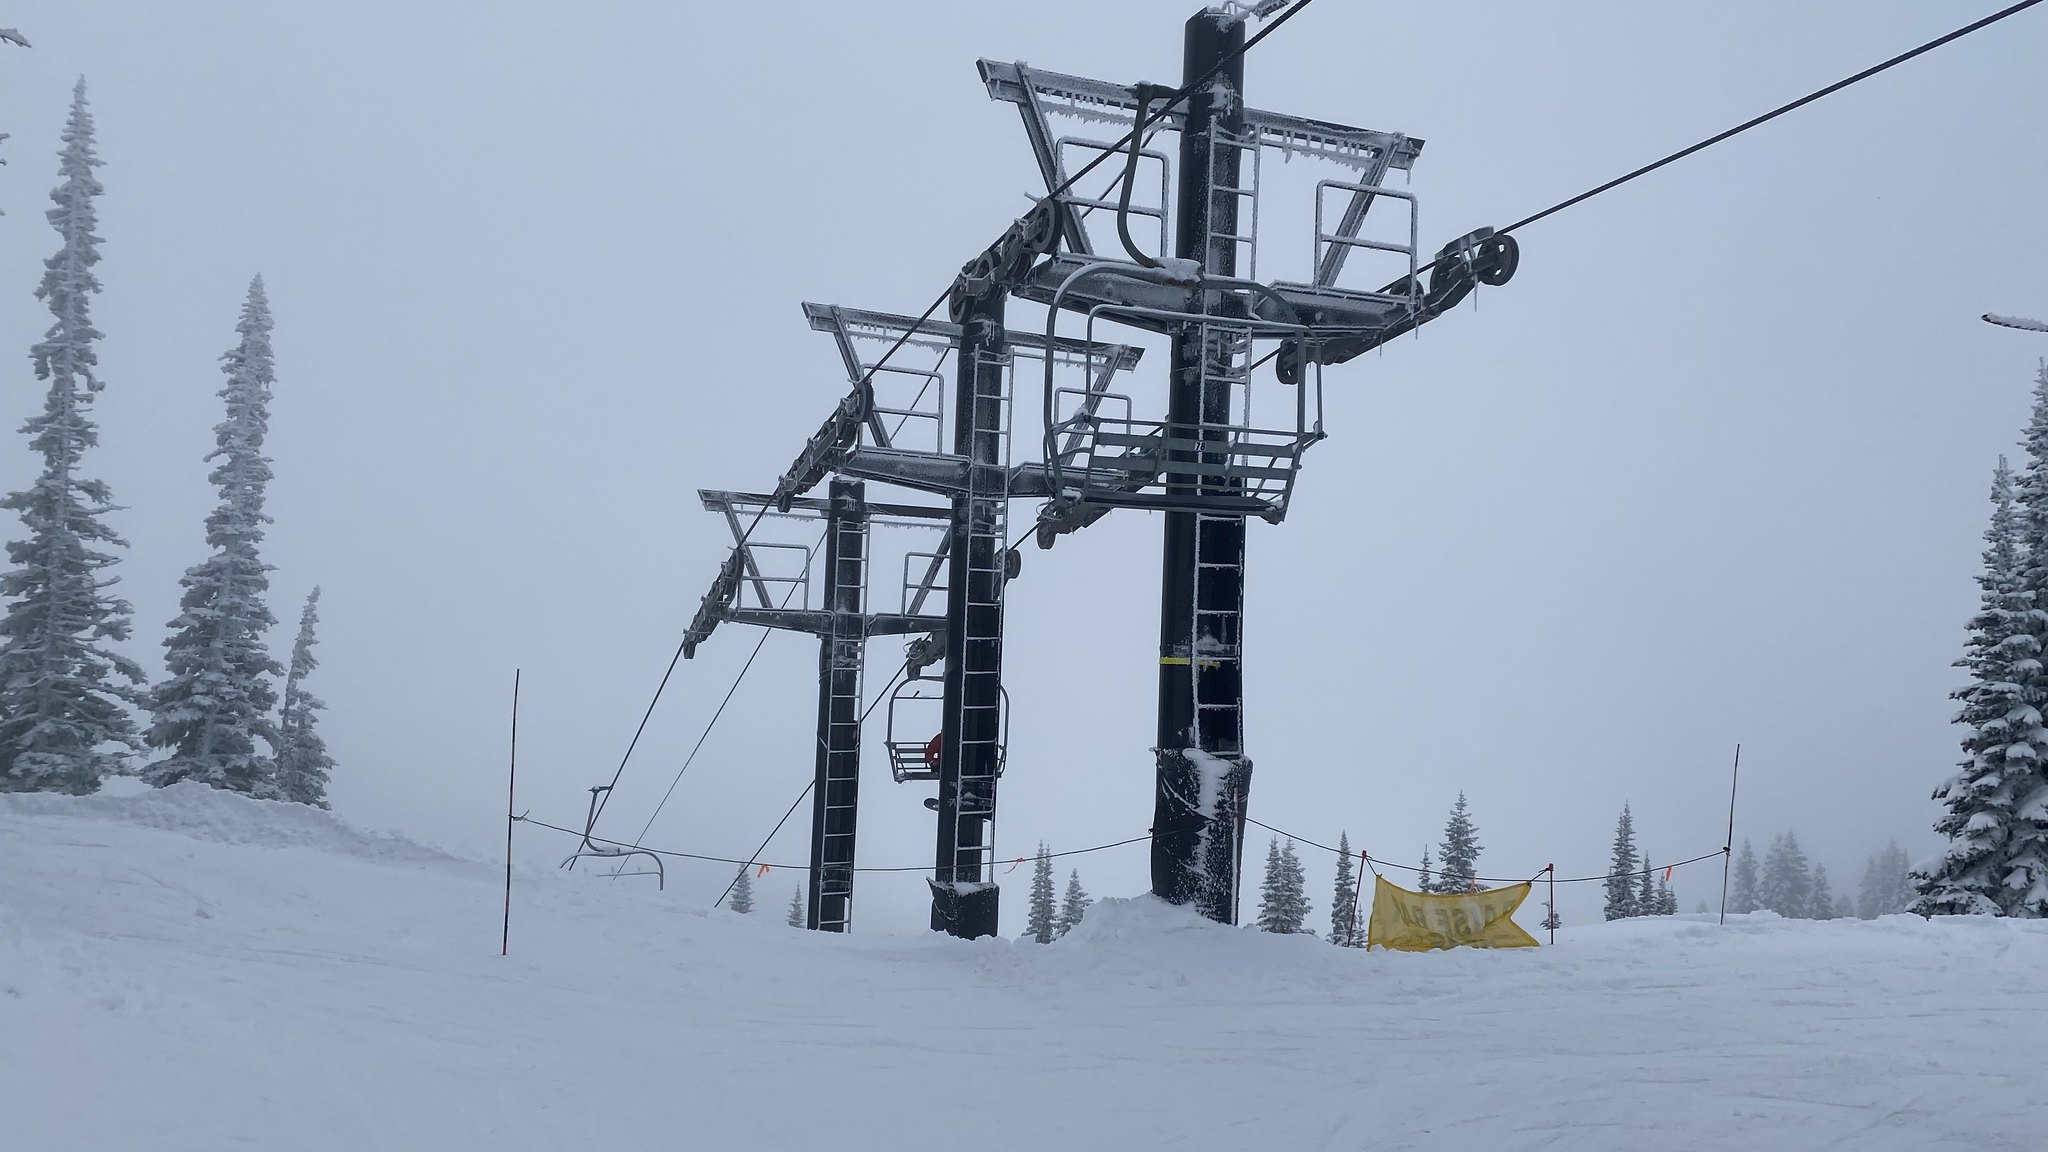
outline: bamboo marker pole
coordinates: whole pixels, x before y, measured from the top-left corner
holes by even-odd
[[[507,833],[504,897],[504,911],[501,941],[501,956],[509,955],[509,923],[511,902],[514,814],[516,778],[517,718],[521,671],[516,668],[512,699],[510,757],[508,772]]]
[[[1732,848],[1737,784],[1739,780],[1739,766],[1741,746],[1738,742],[1735,749],[1733,766],[1731,772],[1731,788],[1726,842],[1724,844],[1724,872],[1719,921],[1725,927],[1730,866],[1732,861]]]

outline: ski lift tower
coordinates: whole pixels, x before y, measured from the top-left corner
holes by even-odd
[[[890,700],[888,750],[896,781],[937,781],[938,851],[933,882],[932,928],[971,938],[997,932],[997,890],[992,879],[995,788],[1004,766],[1007,711],[1000,661],[1003,595],[1022,561],[1008,539],[1008,500],[1045,495],[1039,466],[1014,467],[1009,452],[1014,357],[1044,361],[1046,374],[1085,368],[1077,395],[1103,396],[1115,377],[1137,365],[1141,349],[1002,329],[1000,300],[954,310],[972,321],[930,320],[821,304],[803,305],[811,328],[832,335],[853,386],[768,495],[702,492],[706,507],[723,513],[737,540],[684,638],[687,658],[722,620],[804,631],[822,636],[809,927],[844,931],[850,921],[864,639],[875,634],[916,635],[904,664],[913,679]],[[798,611],[777,606],[771,592],[800,587],[806,606],[812,556],[802,544],[795,576],[771,574],[768,558],[793,546],[754,541],[740,514],[751,511],[758,517],[823,516],[827,523],[823,609]],[[938,548],[907,555],[897,612],[869,612],[867,524],[884,522],[944,529]],[[1044,203],[971,267],[960,282],[1000,298],[995,272],[1015,277],[1052,242],[1058,206]],[[949,498],[947,507],[865,502],[866,479]],[[937,355],[931,368],[865,359],[864,345]],[[942,691],[935,695],[916,679],[922,670],[943,660]],[[801,495],[832,475],[829,501]],[[955,360],[952,408],[942,365]],[[929,736],[909,725],[937,720]],[[750,587],[758,604],[742,603]]]
[[[862,678],[868,637],[930,632],[939,621],[912,613],[867,612],[870,525],[940,528],[945,511],[912,505],[869,505],[861,482],[834,478],[824,500],[705,490],[698,493],[706,509],[721,513],[737,541],[684,637],[684,655],[693,657],[696,647],[723,621],[816,634],[820,639],[818,706],[810,866],[807,876],[807,928],[845,932],[851,924],[861,737]],[[755,541],[740,519],[746,513],[824,523],[823,586],[813,608],[810,582],[815,560],[812,544]],[[755,605],[744,603],[747,589],[754,591]]]
[[[1156,84],[1120,85],[983,59],[979,71],[992,98],[1016,105],[1058,217],[1061,248],[1020,277],[1000,277],[1019,297],[1047,305],[1047,337],[1055,336],[1062,312],[1086,317],[1088,343],[1105,321],[1167,335],[1173,349],[1164,419],[1135,417],[1127,396],[1070,394],[1046,377],[1041,547],[1120,506],[1164,512],[1152,886],[1155,894],[1222,922],[1235,923],[1244,816],[1251,769],[1243,727],[1242,625],[1246,519],[1283,520],[1304,451],[1321,438],[1321,372],[1424,324],[1463,300],[1477,284],[1504,285],[1516,269],[1516,243],[1482,228],[1420,258],[1414,195],[1385,184],[1392,170],[1411,170],[1423,142],[1406,136],[1248,108],[1244,102],[1245,20],[1281,7],[1226,4],[1196,13],[1184,26],[1183,98],[1156,123],[1178,134],[1173,203],[1166,202],[1168,156],[1145,148],[1135,129],[1177,89]],[[1258,281],[1261,157],[1270,151],[1334,162],[1351,175],[1316,184],[1311,281]],[[1066,183],[1069,159],[1118,150],[1110,143],[1055,134],[1053,116],[1133,128],[1121,198],[1092,200],[1058,189]],[[1349,258],[1364,252],[1395,262],[1399,276],[1378,289],[1346,286],[1338,280]],[[1122,254],[1099,254],[1082,219],[1087,212],[1114,213]],[[1252,424],[1253,395],[1279,391],[1287,414],[1263,427]],[[1393,239],[1368,238],[1361,227],[1375,208],[1397,215]],[[1151,252],[1130,236],[1133,222],[1159,235]],[[999,295],[992,313],[970,311],[969,327],[1001,320]],[[1138,197],[1141,173],[1144,189],[1160,189],[1156,204]]]

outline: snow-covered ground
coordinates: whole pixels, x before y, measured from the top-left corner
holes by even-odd
[[[1105,903],[1055,946],[917,937],[831,937],[788,930],[773,908],[748,918],[697,910],[634,882],[534,873],[516,883],[512,957],[497,956],[500,867],[360,833],[324,814],[180,785],[161,793],[86,798],[0,796],[0,1147],[10,1152],[185,1150],[647,1150],[1450,1149],[2040,1149],[2048,1145],[2048,924],[1977,920],[1808,923],[1744,916],[1724,928],[1688,917],[1566,929],[1554,948],[1495,953],[1371,954],[1210,925],[1145,899]]]

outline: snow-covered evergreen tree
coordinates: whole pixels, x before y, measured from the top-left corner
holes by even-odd
[[[1646,849],[1639,851],[1638,860],[1638,867],[1640,871],[1636,894],[1636,915],[1641,916],[1659,915],[1661,904],[1655,881],[1654,870]]]
[[[1857,896],[1855,913],[1859,918],[1868,919],[1906,911],[1917,898],[1908,855],[1895,841],[1890,841],[1883,850],[1869,859]]]
[[[1357,876],[1350,858],[1348,832],[1340,832],[1339,857],[1336,868],[1330,921],[1331,925],[1330,942],[1342,946],[1354,946],[1360,943],[1355,923],[1357,892]]]
[[[270,336],[273,322],[260,275],[251,282],[239,322],[237,346],[223,355],[225,417],[215,428],[216,448],[206,458],[221,461],[208,478],[219,490],[220,504],[206,519],[206,540],[213,553],[184,574],[181,610],[165,643],[169,676],[149,693],[152,718],[146,742],[169,753],[149,766],[145,776],[157,787],[187,779],[255,796],[275,796],[274,762],[257,748],[259,740],[275,748],[279,737],[271,713],[277,702],[271,678],[283,672],[265,644],[266,633],[276,622],[265,600],[271,566],[262,562],[257,550],[270,517],[262,511],[271,463],[262,453],[274,375]]]
[[[1809,909],[1807,915],[1815,920],[1830,920],[1836,917],[1836,904],[1835,897],[1831,889],[1824,864],[1816,863],[1812,872],[1812,889]]]
[[[2024,700],[2033,710],[2034,725],[2029,729],[2022,718],[2011,722],[2016,733],[2033,738],[2026,747],[2032,754],[2023,756],[2018,741],[2008,746],[2006,760],[2019,771],[2013,787],[2013,811],[2007,839],[2000,905],[2007,915],[2031,918],[2048,917],[2048,745],[2048,734],[2040,722],[2040,710],[2048,700],[2048,671],[2038,659],[2031,667]],[[2023,511],[2023,549],[2026,559],[2023,583],[2032,611],[2026,619],[2036,655],[2048,648],[2048,359],[2042,360],[2037,375],[2034,412],[2024,442],[2030,459],[2015,496]]]
[[[303,686],[305,677],[319,665],[313,654],[320,589],[316,586],[306,600],[285,684],[276,755],[275,791],[279,799],[327,809],[326,791],[334,764],[317,729],[317,713],[326,706]]]
[[[2037,774],[2048,739],[2037,704],[2041,698],[2040,628],[2024,545],[2025,517],[2017,507],[2010,471],[2003,457],[1993,475],[1991,521],[1985,533],[1979,611],[1970,619],[1964,655],[1956,664],[1968,671],[1969,682],[1951,695],[1962,704],[1954,720],[1965,729],[1961,767],[1932,794],[1947,805],[1934,829],[1950,840],[1944,855],[1928,874],[1918,877],[1919,897],[1913,909],[1922,914],[1999,914],[2010,897],[2006,889],[2019,799]],[[2044,374],[2027,440],[2031,452],[2048,450],[2048,371]],[[2030,464],[2028,482],[2038,489],[2048,481]],[[2048,518],[2048,506],[2039,506],[2046,493],[2033,492],[2041,515]]]
[[[1426,845],[1422,853],[1421,863],[1417,876],[1417,892],[1430,893],[1438,891],[1435,880],[1433,876],[1431,854],[1429,849]]]
[[[1745,838],[1741,850],[1736,858],[1728,911],[1740,913],[1751,913],[1761,908],[1759,867],[1756,855],[1750,842]]]
[[[726,903],[733,912],[743,915],[751,914],[754,909],[754,897],[751,865],[742,865],[738,872]]]
[[[1794,833],[1788,831],[1777,836],[1766,856],[1758,894],[1763,907],[1789,918],[1805,918],[1811,914],[1813,880],[1810,864]]]
[[[1476,826],[1472,821],[1466,796],[1460,791],[1448,817],[1438,857],[1439,891],[1450,893],[1462,893],[1476,888],[1477,862],[1483,850],[1478,840]]]
[[[1668,877],[1659,875],[1654,915],[1669,916],[1677,914],[1678,908],[1678,901],[1674,891],[1670,886]]]
[[[800,929],[806,926],[806,912],[803,896],[803,891],[800,887],[793,891],[792,899],[786,911],[786,922],[787,926]]]
[[[1055,927],[1055,936],[1063,936],[1082,921],[1085,912],[1091,901],[1078,877],[1078,869],[1070,870],[1070,878],[1063,895]]]
[[[1266,876],[1262,884],[1257,926],[1264,931],[1278,933],[1298,933],[1303,931],[1310,909],[1305,892],[1305,876],[1293,842],[1289,839],[1283,846],[1276,840],[1270,842]]]
[[[1632,812],[1626,803],[1618,819],[1611,852],[1609,873],[1605,882],[1606,898],[1603,917],[1609,921],[1632,917],[1641,914],[1638,902],[1635,874],[1640,866],[1634,839]]]
[[[1547,930],[1554,930],[1562,927],[1563,923],[1560,915],[1553,904],[1548,906],[1546,915],[1540,926]]]
[[[1027,917],[1027,935],[1038,943],[1049,944],[1056,936],[1056,912],[1053,867],[1048,847],[1041,841],[1035,857]]]
[[[8,569],[0,578],[6,609],[0,621],[0,791],[94,792],[104,776],[121,769],[121,753],[135,749],[137,735],[127,707],[136,701],[143,670],[111,646],[129,636],[131,607],[109,592],[118,579],[105,573],[117,560],[109,550],[126,544],[101,518],[116,509],[106,483],[80,475],[84,451],[98,444],[98,431],[87,410],[105,384],[96,376],[98,331],[90,320],[90,298],[101,290],[94,269],[100,258],[95,201],[103,189],[91,170],[101,165],[94,148],[94,127],[81,77],[62,137],[60,177],[47,218],[62,240],[35,292],[54,316],[44,338],[29,350],[36,378],[49,383],[44,409],[21,427],[44,466],[31,487],[0,498],[0,507],[19,513],[28,539],[7,543]]]

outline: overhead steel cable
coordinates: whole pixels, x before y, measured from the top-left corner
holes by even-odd
[[[1495,235],[1505,235],[1611,190],[1816,101],[2037,5],[2044,0],[2023,0],[2012,5],[1783,105],[1517,221],[1497,231]]]

